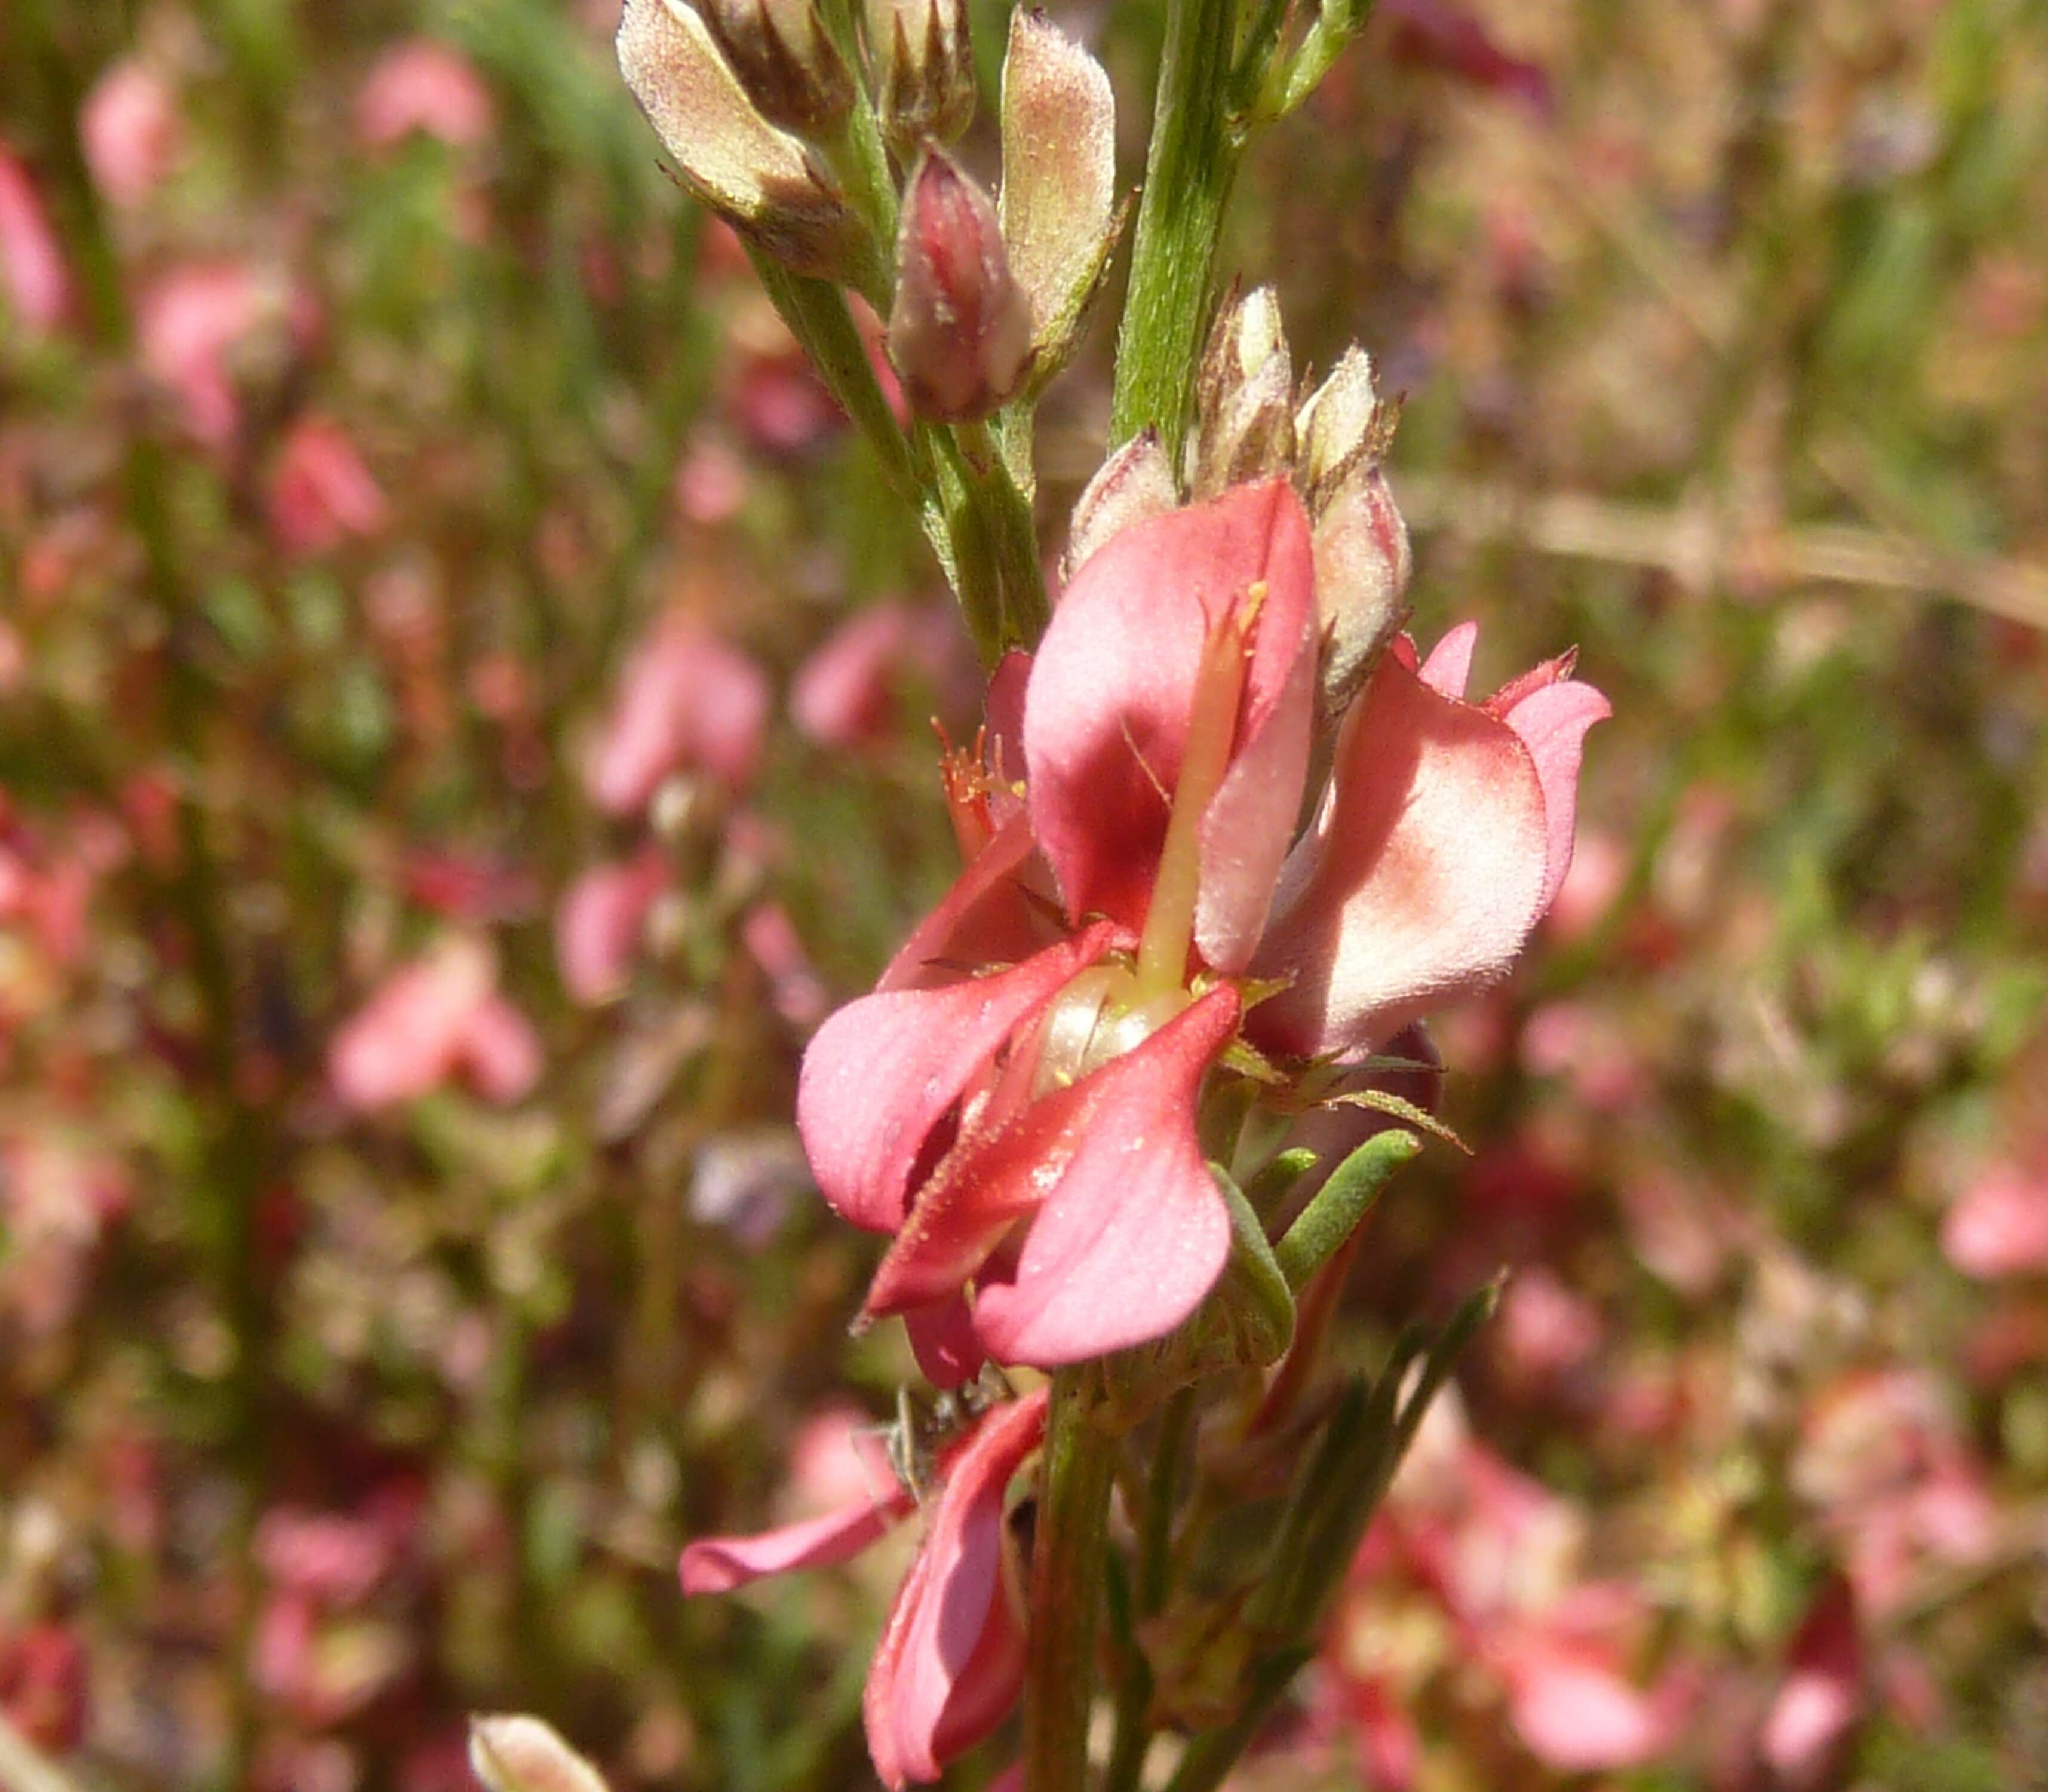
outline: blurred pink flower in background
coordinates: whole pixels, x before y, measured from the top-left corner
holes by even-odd
[[[811,964],[791,917],[780,903],[771,902],[754,905],[747,913],[740,928],[743,942],[770,979],[771,998],[778,1013],[792,1026],[803,1030],[813,1027],[823,1018],[830,1004],[828,991]]]
[[[64,321],[70,304],[70,280],[58,240],[47,212],[25,165],[0,145],[0,287],[4,287],[15,324],[33,334],[48,333]]]
[[[0,1712],[33,1746],[53,1755],[68,1754],[83,1742],[90,1711],[89,1667],[82,1640],[70,1625],[52,1621],[32,1624],[14,1632],[0,1627]]]
[[[176,394],[187,429],[208,447],[222,448],[233,437],[241,415],[230,366],[231,352],[281,306],[273,282],[249,262],[234,259],[182,264],[159,274],[142,293],[138,308],[139,352],[144,370]]]
[[[1941,1248],[1950,1263],[1965,1273],[1983,1281],[2048,1272],[2048,1162],[2029,1169],[2012,1161],[1994,1162],[1975,1178],[1945,1212],[1941,1232]]]
[[[984,1738],[1002,1722],[1022,1689],[1024,1666],[1023,1620],[1016,1604],[1018,1571],[1007,1520],[1007,1488],[1042,1439],[1048,1397],[1042,1388],[988,1412],[967,1436],[944,1449],[935,1468],[938,1487],[923,1495],[923,1536],[887,1617],[867,1678],[863,1716],[875,1773],[890,1789],[938,1779],[946,1763]],[[839,1452],[829,1433],[807,1440],[802,1462],[810,1491],[843,1491],[842,1502],[821,1515],[755,1536],[700,1538],[683,1550],[679,1571],[685,1596],[727,1592],[764,1576],[848,1561],[921,1507],[887,1464],[853,1456],[861,1484],[821,1457]],[[836,1415],[830,1422],[852,1454],[858,1448]]]
[[[650,911],[669,880],[668,862],[659,848],[650,844],[630,859],[591,867],[580,874],[563,896],[557,913],[555,934],[557,964],[566,991],[579,1003],[595,1005],[620,992],[627,981]]]
[[[81,145],[95,183],[110,204],[126,209],[139,205],[168,174],[181,149],[184,129],[169,83],[143,63],[130,56],[114,62],[98,80],[82,104],[79,122]]]
[[[690,617],[674,613],[658,622],[630,654],[611,712],[600,727],[585,773],[591,800],[607,813],[624,816],[642,811],[665,778],[679,770],[703,770],[736,791],[751,782],[758,763],[771,708],[767,677],[749,657],[720,641]]]
[[[1764,1718],[1759,1741],[1759,1753],[1783,1786],[1794,1790],[1818,1786],[1840,1768],[1840,1747],[1861,1713],[1866,1700],[1866,1665],[1853,1589],[1847,1581],[1836,1576],[1824,1583],[1799,1625],[1787,1653],[1787,1673]]]
[[[268,499],[269,521],[273,537],[284,553],[295,557],[312,557],[331,551],[349,537],[377,534],[386,524],[390,509],[384,495],[345,430],[329,419],[309,413],[290,425],[271,475]]]
[[[960,668],[965,640],[950,606],[915,608],[898,601],[872,605],[844,621],[801,665],[790,686],[789,708],[799,733],[820,745],[848,750],[875,745],[899,731],[906,719],[902,712],[908,686],[920,681],[928,687],[941,685]]]
[[[544,1065],[540,1041],[522,1014],[496,992],[495,964],[489,948],[478,940],[459,936],[392,974],[365,1005],[339,1029],[330,1045],[328,1068],[335,1092],[347,1106],[365,1113],[417,1098],[462,1074],[487,1100],[506,1104],[522,1099],[539,1080]]]
[[[86,1294],[89,1270],[103,1239],[130,1211],[134,1192],[126,1167],[117,1159],[88,1150],[56,1130],[17,1133],[0,1140],[0,1232],[4,1232],[6,1248],[0,1256],[0,1313],[10,1314],[21,1332],[32,1338],[52,1336],[70,1322]]]
[[[475,67],[457,52],[432,39],[417,37],[394,45],[382,54],[358,91],[354,107],[357,139],[366,149],[385,150],[416,130],[457,148],[481,144],[491,135],[495,115],[490,91]]]

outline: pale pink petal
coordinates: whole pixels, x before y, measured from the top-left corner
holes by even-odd
[[[1088,559],[1062,597],[1032,667],[1026,704],[1024,739],[1032,822],[1072,919],[1099,911],[1135,928],[1142,925],[1187,739],[1195,685],[1209,634],[1256,585],[1264,585],[1239,712],[1234,754],[1251,754],[1279,711],[1301,706],[1296,666],[1313,648],[1313,567],[1306,518],[1290,486],[1271,482],[1235,488],[1215,501],[1141,522],[1120,532]],[[1276,871],[1298,801],[1299,770],[1291,790],[1279,789],[1294,761],[1290,739],[1266,749],[1237,801],[1236,820],[1253,831],[1214,871],[1224,885],[1211,902],[1210,930],[1228,948],[1243,933],[1246,915],[1270,895],[1253,872],[1270,857]]]
[[[64,320],[70,304],[70,281],[60,244],[47,212],[24,165],[0,146],[0,288],[4,288],[15,323],[29,333],[45,333],[54,329]]]
[[[624,988],[649,912],[668,882],[667,860],[659,849],[650,845],[630,859],[592,867],[580,874],[564,894],[557,913],[555,933],[557,961],[564,985],[574,1001],[588,1005],[601,1003]]]
[[[1965,1274],[1984,1281],[2048,1271],[2048,1171],[2030,1173],[2013,1164],[1996,1164],[1978,1177],[1948,1209],[1941,1229],[1941,1248],[1950,1263]]]
[[[1441,695],[1454,700],[1464,700],[1467,691],[1478,632],[1478,623],[1469,620],[1452,628],[1440,640],[1420,668],[1418,674],[1422,682]]]
[[[1512,1721],[1525,1746],[1542,1762],[1563,1772],[1609,1771],[1643,1764],[1656,1759],[1671,1742],[1671,1720],[1653,1698],[1632,1685],[1592,1654],[1550,1643],[1538,1635],[1520,1647],[1505,1667]]]
[[[912,630],[910,613],[899,603],[873,605],[840,625],[805,662],[793,681],[789,700],[792,716],[800,733],[820,745],[849,749],[871,744],[886,734],[894,719],[894,697]]]
[[[358,91],[355,107],[357,139],[368,149],[385,149],[416,130],[457,147],[479,143],[491,135],[494,114],[490,91],[473,66],[456,52],[430,39],[414,37],[386,50]]]
[[[704,770],[736,790],[751,782],[760,756],[771,701],[766,679],[755,663],[685,618],[671,616],[634,650],[588,767],[588,786],[592,800],[607,813],[623,816],[642,810],[665,778],[680,770]]]
[[[173,96],[165,80],[139,61],[127,57],[111,64],[90,91],[80,110],[80,145],[95,183],[111,205],[130,208],[142,201],[166,175],[179,150],[183,130]]]
[[[1022,1687],[1023,1633],[1004,1575],[1005,1502],[1009,1483],[1042,1439],[1048,1397],[1041,1390],[991,1412],[949,1466],[921,1549],[889,1617],[869,1674],[863,1709],[871,1754],[879,1776],[891,1788],[937,1779],[948,1761],[982,1740],[1001,1722]]]
[[[891,1495],[879,1501],[863,1499],[816,1518],[751,1536],[718,1537],[694,1540],[681,1553],[678,1573],[685,1596],[723,1593],[762,1577],[803,1568],[832,1565],[851,1559],[915,1508],[914,1499],[890,1480]]]
[[[1592,727],[1612,713],[1608,700],[1592,686],[1566,679],[1534,690],[1509,708],[1504,718],[1530,753],[1543,797],[1548,832],[1545,879],[1538,907],[1539,914],[1547,911],[1565,881],[1573,859],[1577,786],[1584,737]]]
[[[494,976],[489,956],[481,947],[467,941],[452,943],[427,958],[396,972],[334,1037],[329,1052],[328,1071],[336,1092],[348,1106],[367,1111],[417,1098],[440,1084],[455,1070],[474,1011],[490,995]]]
[[[1252,1035],[1277,1049],[1300,1054],[1365,1050],[1451,997],[1483,987],[1506,972],[1540,914],[1550,842],[1542,787],[1530,752],[1507,724],[1433,691],[1394,654],[1382,659],[1340,735],[1333,788],[1315,825],[1297,848],[1282,879],[1283,895],[1252,967],[1256,976],[1293,977],[1293,986],[1252,1011]]]
[[[231,261],[188,264],[169,270],[145,289],[138,303],[137,326],[141,363],[149,374],[176,393],[190,432],[209,446],[219,447],[233,436],[239,412],[227,361],[230,351],[262,323],[271,303],[265,281],[249,263]]]
[[[269,497],[269,517],[273,535],[286,554],[305,558],[329,552],[351,537],[370,536],[382,529],[389,517],[386,497],[345,431],[329,420],[308,415],[292,425],[272,474]]]
[[[544,1052],[537,1034],[527,1018],[505,998],[494,995],[477,1006],[468,1018],[458,1047],[458,1061],[480,1096],[497,1104],[510,1104],[523,1099],[537,1084],[545,1067]]]
[[[903,1219],[912,1173],[936,1128],[1018,1024],[1069,979],[1110,949],[1112,930],[1100,926],[990,977],[965,979],[933,989],[886,990],[855,1001],[835,1013],[815,1034],[804,1057],[797,1100],[797,1126],[820,1192],[843,1218],[873,1231],[893,1232]]]

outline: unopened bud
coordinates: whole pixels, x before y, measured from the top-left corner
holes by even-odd
[[[1212,498],[1232,486],[1291,469],[1294,454],[1294,374],[1277,297],[1271,287],[1260,287],[1226,305],[1212,329],[1197,379],[1197,419],[1187,447],[1188,484],[1196,501]]]
[[[1312,515],[1361,461],[1379,462],[1390,444],[1396,412],[1379,399],[1371,359],[1355,344],[1348,348],[1328,378],[1302,405],[1295,422],[1299,453],[1299,487]]]
[[[628,0],[616,41],[621,70],[694,197],[731,223],[764,253],[804,273],[843,281],[859,273],[870,252],[867,233],[831,180],[813,163],[800,140],[765,119],[721,51],[702,17],[681,0]]]
[[[851,73],[823,26],[816,0],[702,0],[704,14],[744,88],[762,116],[772,123],[813,138],[830,138],[843,126],[851,110],[854,91]]]
[[[604,1778],[545,1721],[528,1715],[475,1716],[471,1720],[469,1754],[472,1771],[487,1792],[608,1792]]]
[[[1013,13],[1003,76],[1001,111],[1003,176],[999,202],[1003,231],[1014,273],[1031,307],[1035,329],[1034,379],[1042,383],[1071,358],[1100,284],[1122,221],[1115,180],[1115,100],[1108,76],[1087,50],[1037,11],[1021,6]]]
[[[1327,495],[1312,526],[1318,613],[1325,642],[1320,669],[1319,716],[1328,723],[1343,715],[1401,622],[1412,564],[1408,532],[1377,459],[1358,459],[1343,482]]]
[[[1173,510],[1179,502],[1170,461],[1156,429],[1149,429],[1125,444],[1106,460],[1081,493],[1072,513],[1063,568],[1064,577],[1069,579],[1101,545],[1129,526]]]
[[[866,0],[867,36],[879,114],[884,131],[899,152],[906,153],[926,138],[948,143],[960,137],[973,118],[977,96],[967,0]]]
[[[906,191],[899,242],[897,291],[887,328],[887,345],[911,409],[918,415],[943,422],[973,421],[985,417],[1018,390],[1030,365],[1031,329],[1030,308],[1010,273],[994,207],[983,190],[941,149],[929,146],[921,157]]]

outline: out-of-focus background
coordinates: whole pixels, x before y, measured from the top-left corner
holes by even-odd
[[[788,1123],[797,1053],[953,871],[928,716],[972,730],[973,665],[917,534],[778,325],[731,239],[681,199],[610,60],[617,0],[7,0],[0,17],[0,1716],[76,1787],[457,1788],[468,1711],[541,1711],[629,1789],[867,1786],[856,1708],[890,1561],[685,1604],[673,1573],[682,1538],[799,1513],[846,1474],[845,1427],[884,1415],[908,1359],[891,1336],[844,1336],[873,1251],[816,1201]],[[1375,1529],[1303,1694],[1241,1784],[1422,1792],[1875,1787],[1990,1792],[2048,1778],[2048,18],[2019,0],[1390,1],[1313,103],[1256,146],[1239,189],[1226,266],[1281,285],[1297,355],[1323,368],[1356,336],[1407,401],[1391,464],[1417,538],[1416,632],[1479,618],[1482,686],[1572,641],[1616,714],[1592,739],[1574,875],[1518,977],[1438,1028],[1468,1160],[1439,1146],[1382,1204],[1343,1321],[1357,1356],[1511,1263],[1511,1289]],[[1047,542],[1101,451],[1107,342],[1053,390],[1040,436]],[[1135,180],[1160,23],[1157,0],[1054,9],[1111,67]],[[976,14],[991,83],[1001,11]]]

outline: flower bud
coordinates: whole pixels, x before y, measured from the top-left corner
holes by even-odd
[[[844,125],[853,98],[852,75],[824,29],[815,0],[702,0],[704,16],[758,111],[770,122],[814,138],[832,136]]]
[[[978,99],[966,0],[866,0],[866,31],[880,118],[885,134],[900,153],[906,153],[927,138],[948,143],[959,137],[972,121]]]
[[[1069,580],[1096,549],[1127,527],[1175,509],[1179,502],[1170,461],[1156,429],[1147,429],[1119,449],[1106,460],[1083,491],[1072,512],[1062,576]]]
[[[1271,287],[1261,287],[1228,304],[1216,321],[1197,378],[1197,419],[1187,447],[1187,482],[1197,502],[1216,496],[1230,487],[1291,468],[1294,453],[1294,374],[1276,295]]]
[[[867,234],[837,188],[813,161],[799,140],[763,118],[700,15],[680,0],[628,0],[616,41],[621,71],[696,199],[731,223],[763,253],[807,275],[845,281],[859,273],[870,250]]]
[[[475,1716],[471,1719],[469,1755],[472,1771],[487,1792],[608,1792],[603,1778],[545,1721],[528,1715]]]
[[[1079,341],[1122,223],[1115,180],[1114,91],[1103,68],[1084,48],[1037,11],[1021,6],[1013,13],[1003,76],[1001,114],[1003,176],[999,203],[1003,235],[1014,273],[1031,308],[1035,328],[1034,379],[1041,383],[1065,364]]]
[[[1408,533],[1380,464],[1392,432],[1395,413],[1379,400],[1370,358],[1355,345],[1347,351],[1328,378],[1302,405],[1295,423],[1300,451],[1297,475],[1311,516],[1319,614],[1325,643],[1320,674],[1319,715],[1326,724],[1341,716],[1401,621],[1412,563]]]
[[[1010,270],[994,208],[985,193],[944,151],[932,146],[921,156],[906,191],[900,238],[897,293],[887,327],[887,345],[912,410],[921,417],[942,421],[973,421],[987,417],[1018,388],[1030,364],[1031,327],[1030,308]]]

